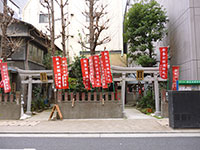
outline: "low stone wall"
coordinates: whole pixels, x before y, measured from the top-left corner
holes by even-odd
[[[71,95],[74,93],[65,93],[65,98],[68,97],[68,99],[62,100],[61,97],[62,99],[61,93],[58,92],[58,104],[64,119],[75,119],[104,118],[122,118],[123,116],[123,111],[122,104],[120,98],[116,98],[117,94],[113,92],[109,93],[108,92],[104,94],[102,93],[95,93],[97,92],[91,93],[76,93],[75,95]]]
[[[19,105],[20,93],[12,94],[4,94],[0,93],[0,120],[16,120],[20,118],[21,108],[20,103]]]
[[[17,103],[8,103],[6,104],[0,103],[0,120],[16,120],[20,118],[20,107],[21,109],[20,105],[15,104]]]

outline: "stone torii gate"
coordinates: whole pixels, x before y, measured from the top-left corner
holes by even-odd
[[[52,84],[53,82],[52,78],[51,80],[47,80],[46,82],[40,80],[40,75],[42,73],[46,73],[47,76],[51,76],[53,75],[53,71],[51,70],[24,70],[17,68],[15,69],[17,70],[19,74],[21,79],[21,83],[24,84],[28,84],[28,94],[27,105],[27,109],[26,114],[33,114],[31,113],[31,109],[32,93],[32,84],[50,83]],[[34,77],[39,79],[33,79]],[[29,77],[28,78],[28,79],[25,78]]]
[[[127,67],[111,66],[113,73],[117,73],[122,75],[121,76],[120,78],[114,78],[114,81],[118,81],[122,82],[121,91],[121,98],[123,107],[123,111],[124,111],[125,103],[125,85],[126,81],[139,81],[135,78],[130,78],[126,77],[126,74],[130,74],[131,73],[136,74],[137,71],[144,71],[144,74],[151,74],[154,76],[152,77],[146,78],[142,81],[150,82],[154,82],[155,100],[155,109],[156,107],[155,115],[159,116],[161,113],[160,109],[159,92],[159,86],[158,81],[168,81],[159,77],[158,78],[159,72],[159,67]]]

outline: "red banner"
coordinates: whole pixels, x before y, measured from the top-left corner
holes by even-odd
[[[96,81],[95,76],[94,72],[95,74],[94,69],[93,56],[92,56],[90,57],[89,58],[89,65],[90,77],[90,81],[92,85],[93,88],[97,87],[96,86]]]
[[[86,89],[89,90],[91,89],[90,86],[89,71],[89,66],[88,59],[86,58],[82,58],[81,61],[81,66],[83,79],[83,83]]]
[[[104,71],[106,82],[107,83],[112,83],[112,76],[110,64],[109,52],[108,51],[105,51],[101,52],[101,55],[103,63]]]
[[[101,61],[100,59],[101,63],[101,68],[102,82],[102,88],[105,88],[103,89],[108,88],[108,84],[106,82],[106,75],[104,67],[104,63],[102,55],[101,57]]]
[[[173,66],[172,69],[173,78],[172,83],[172,90],[177,90],[176,83],[177,80],[179,80],[179,66]]]
[[[54,75],[55,85],[56,89],[62,89],[62,74],[61,61],[61,57],[53,57],[53,63]]]
[[[96,83],[95,81],[95,87],[101,87],[101,72],[99,56],[97,55],[93,56],[94,71],[95,75],[95,79]]]
[[[6,93],[10,92],[11,90],[10,82],[9,77],[7,63],[1,63],[1,75],[3,83],[4,91]]]
[[[68,70],[67,59],[68,58],[64,57],[62,59],[62,89],[68,89],[69,88],[68,77]]]
[[[160,74],[161,78],[166,79],[167,79],[168,75],[168,47],[160,47],[160,67],[159,65]]]

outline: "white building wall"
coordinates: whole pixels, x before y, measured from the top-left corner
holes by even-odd
[[[101,0],[100,2],[104,4],[108,4],[107,10],[109,15],[105,18],[110,18],[109,27],[109,29],[102,32],[102,34],[101,38],[108,35],[111,37],[111,41],[108,43],[100,46],[95,50],[103,50],[105,46],[107,50],[122,50],[123,48],[123,0]],[[86,10],[85,0],[69,0],[68,2],[69,4],[65,11],[69,12],[68,16],[68,20],[71,22],[67,28],[67,32],[69,35],[69,37],[67,41],[66,40],[67,48],[69,51],[71,57],[76,56],[74,55],[79,55],[79,53],[82,49],[80,45],[78,42],[79,38],[78,34],[81,33],[83,36],[82,31],[85,25],[86,27],[89,23],[90,22],[86,22],[86,18],[82,14],[82,12]],[[23,11],[23,20],[34,25],[34,26],[40,30],[45,31],[46,31],[46,27],[49,23],[39,23],[39,15],[43,10],[44,12],[44,8],[40,5],[39,0],[30,0],[26,6]],[[56,35],[60,35],[61,28],[60,21],[56,21]],[[55,18],[60,18],[60,12],[59,8],[56,4],[55,7]],[[61,49],[61,38],[57,40],[56,41],[56,45],[58,45]]]

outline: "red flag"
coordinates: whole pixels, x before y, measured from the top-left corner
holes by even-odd
[[[104,61],[102,55],[101,57],[101,61],[100,59],[101,63],[101,68],[102,82],[102,88],[105,88],[103,89],[108,88],[108,85],[106,81],[106,74],[104,66]]]
[[[62,89],[68,89],[69,88],[68,77],[68,70],[67,59],[68,58],[64,57],[62,59]]]
[[[57,56],[58,57],[53,57],[53,63],[54,75],[55,85],[56,89],[62,89],[62,69],[61,65],[62,61],[61,63],[61,57]]]
[[[9,78],[8,71],[7,63],[1,63],[1,73],[3,84],[5,94],[6,93],[10,92],[11,90],[10,82]]]
[[[95,87],[101,87],[101,72],[99,56],[98,55],[94,55],[93,57],[94,71],[95,75],[95,79],[96,83],[95,81]]]
[[[90,77],[90,81],[91,83],[93,88],[97,87],[96,86],[96,81],[94,71],[94,65],[93,60],[93,56],[89,57],[89,65]]]
[[[101,52],[101,55],[103,63],[104,71],[106,82],[107,83],[112,83],[112,76],[110,64],[109,52],[108,51],[105,51]]]
[[[160,47],[160,64],[159,69],[161,78],[166,79],[167,79],[168,75],[167,76],[168,70],[168,47]]]
[[[90,90],[91,89],[90,86],[89,71],[89,66],[88,59],[86,58],[82,58],[81,61],[81,67],[83,79],[83,83],[85,87],[85,89]]]
[[[176,85],[176,81],[179,80],[179,66],[173,66],[172,69],[173,78],[172,83],[172,90],[176,90],[177,89]]]

